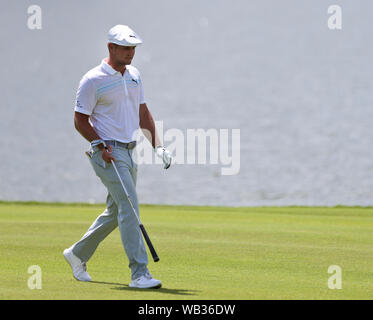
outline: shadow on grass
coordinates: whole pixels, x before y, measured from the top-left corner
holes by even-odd
[[[201,291],[197,290],[178,289],[156,288],[152,289],[148,289],[132,288],[128,286],[128,284],[115,283],[109,282],[95,281],[91,281],[87,283],[91,283],[100,284],[111,285],[115,285],[119,287],[110,288],[113,290],[118,290],[131,291],[142,292],[147,291],[163,293],[167,294],[182,295],[188,295],[193,296],[191,295],[196,295]]]

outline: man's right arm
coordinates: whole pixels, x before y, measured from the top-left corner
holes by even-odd
[[[74,118],[74,123],[75,127],[80,134],[87,140],[90,142],[94,140],[99,140],[101,139],[97,133],[95,131],[89,122],[89,115],[83,114],[75,111]],[[103,160],[109,163],[113,160],[115,161],[115,159],[112,155],[112,148],[109,144],[107,147],[107,151],[102,144],[101,144],[97,146],[103,151],[102,156]]]
[[[87,76],[83,76],[81,80],[77,91],[76,98],[74,120],[75,127],[80,134],[87,140],[90,142],[93,140],[101,139],[100,138],[93,128],[89,122],[89,117],[94,111],[94,109],[97,103],[96,88],[92,80]]]
[[[89,122],[89,115],[88,115],[75,111],[74,120],[74,124],[76,129],[84,138],[90,142],[94,140],[96,140],[100,139],[100,138],[93,128]]]
[[[77,130],[84,138],[90,142],[101,139],[89,122],[89,116],[93,111],[95,107],[97,102],[96,97],[96,89],[93,83],[89,78],[84,76],[79,83],[79,87],[77,92],[75,109],[74,120],[74,125]],[[108,150],[104,149],[103,143],[97,146],[102,150],[102,157],[105,161],[109,163],[113,160],[115,161],[111,154],[112,150],[111,145],[107,146]]]

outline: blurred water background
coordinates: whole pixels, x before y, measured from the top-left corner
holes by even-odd
[[[104,203],[106,191],[94,173],[84,153],[88,145],[73,127],[73,109],[76,90],[80,79],[84,73],[100,63],[107,54],[106,41],[107,31],[116,24],[128,24],[141,36],[144,42],[137,50],[133,63],[141,72],[148,106],[157,121],[163,120],[164,130],[178,128],[184,132],[189,128],[240,129],[240,170],[237,175],[221,176],[221,165],[175,165],[166,171],[156,164],[139,166],[137,189],[140,203],[242,206],[324,205],[373,205],[373,114],[372,101],[373,47],[371,35],[373,16],[373,2],[366,0],[343,1],[305,0],[235,0],[173,1],[169,0],[47,1],[2,0],[0,13],[1,83],[0,149],[1,153],[0,178],[0,199]],[[42,30],[30,30],[27,26],[27,8],[34,3],[42,8]],[[327,8],[335,3],[342,8],[343,30],[329,30]]]

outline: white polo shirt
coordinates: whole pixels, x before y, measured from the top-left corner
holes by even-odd
[[[103,60],[100,65],[88,71],[83,77],[80,82],[76,97],[75,111],[85,114],[90,116],[89,119],[94,129],[101,139],[108,140],[115,140],[126,143],[136,140],[136,132],[139,127],[139,106],[145,102],[142,83],[139,71],[131,65],[127,65],[124,75],[114,69]]]

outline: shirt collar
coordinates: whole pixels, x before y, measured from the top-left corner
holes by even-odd
[[[114,69],[108,64],[107,65],[107,61],[106,63],[104,59],[103,58],[101,65],[101,66],[105,71],[111,75],[114,75],[116,73],[120,73]]]

